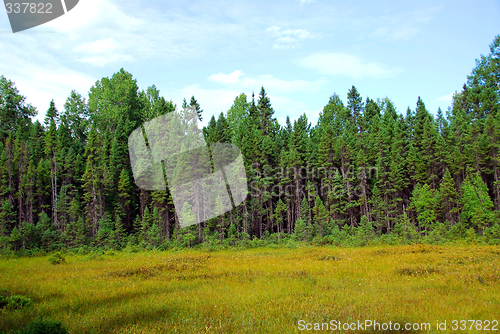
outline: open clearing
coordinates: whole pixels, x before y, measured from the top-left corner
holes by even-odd
[[[0,260],[0,287],[12,294],[20,294],[32,299],[32,305],[16,309],[0,309],[0,331],[21,328],[39,315],[62,322],[71,333],[282,333],[299,332],[298,325],[300,319],[308,323],[322,323],[337,319],[340,323],[373,320],[383,323],[430,323],[434,333],[437,321],[446,321],[450,330],[453,320],[500,320],[500,248],[496,246],[413,246],[352,248],[306,247],[296,249],[278,248],[266,248],[209,252],[201,251],[122,253],[98,256],[67,256],[64,263],[55,266],[49,263],[48,256]],[[470,332],[480,332],[473,328]]]

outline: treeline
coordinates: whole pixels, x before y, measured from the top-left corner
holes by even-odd
[[[122,69],[110,78],[103,78],[90,88],[88,100],[74,90],[60,112],[51,101],[44,122],[32,121],[37,112],[19,93],[13,82],[0,76],[0,247],[4,250],[76,248],[86,246],[113,248],[135,245],[150,247],[193,246],[201,243],[226,244],[247,243],[256,238],[266,240],[313,240],[320,243],[340,243],[346,239],[362,243],[375,239],[411,242],[421,239],[432,240],[481,238],[492,243],[500,242],[500,177],[499,164],[500,136],[500,36],[496,36],[487,56],[481,56],[462,90],[454,95],[452,106],[444,113],[439,109],[434,117],[419,97],[415,109],[408,108],[404,114],[398,113],[390,99],[363,99],[354,86],[347,93],[347,106],[337,94],[332,95],[320,115],[316,126],[312,127],[305,113],[292,123],[287,116],[285,127],[277,122],[271,102],[263,87],[258,97],[240,94],[227,112],[211,118],[203,132],[207,142],[233,143],[241,149],[247,174],[249,193],[246,200],[231,211],[198,225],[180,228],[170,191],[145,191],[135,186],[128,151],[128,135],[144,122],[175,110],[177,106],[163,97],[155,86],[141,91],[131,74]],[[194,107],[201,121],[204,114],[194,96],[181,107]]]

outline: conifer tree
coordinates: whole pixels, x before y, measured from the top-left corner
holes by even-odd
[[[284,203],[281,199],[279,199],[276,206],[273,217],[275,225],[277,226],[278,237],[278,241],[280,238],[281,228],[283,221],[283,213],[284,213],[286,209],[286,205]]]
[[[488,194],[488,190],[479,173],[473,173],[469,170],[467,177],[461,187],[463,208],[460,217],[465,222],[469,222],[473,228],[483,229],[487,226],[492,225],[495,221],[493,210],[494,206]]]
[[[328,227],[329,226],[328,221],[328,216],[326,210],[320,197],[316,196],[315,200],[315,204],[312,211],[313,211],[314,221],[315,228],[318,235],[322,237],[327,233]]]
[[[460,202],[459,194],[457,191],[454,179],[452,177],[448,169],[446,169],[445,174],[441,182],[439,190],[440,196],[442,203],[442,210],[444,217],[444,219],[448,221],[450,225],[455,224],[458,220],[458,214]]]

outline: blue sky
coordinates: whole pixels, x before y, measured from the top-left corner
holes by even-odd
[[[413,110],[420,95],[430,112],[435,113],[439,105],[444,111],[449,106],[453,92],[460,90],[480,54],[487,54],[489,45],[500,31],[500,0],[468,1],[452,0],[414,1],[333,1],[311,0],[267,1],[172,1],[80,0],[79,4],[65,15],[44,25],[12,35],[6,12],[0,9],[0,73],[16,83],[18,88],[39,111],[39,119],[43,117],[52,97],[60,111],[71,90],[75,89],[85,96],[95,81],[115,73],[122,67],[133,74],[142,90],[154,84],[167,99],[177,102],[194,94],[204,111],[204,124],[212,115],[228,110],[238,93],[257,94],[264,85],[279,120],[282,125],[287,114],[293,119],[305,112],[313,123],[331,95],[337,92],[345,102],[348,89],[354,84],[364,99],[389,97],[395,104],[398,111],[404,113],[409,105]]]

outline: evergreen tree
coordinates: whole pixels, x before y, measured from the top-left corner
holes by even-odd
[[[470,223],[472,228],[483,229],[487,226],[492,225],[495,221],[495,219],[493,210],[494,206],[488,194],[488,190],[479,173],[473,173],[469,171],[468,175],[461,188],[462,196],[462,200],[463,208],[460,217],[462,221]]]

